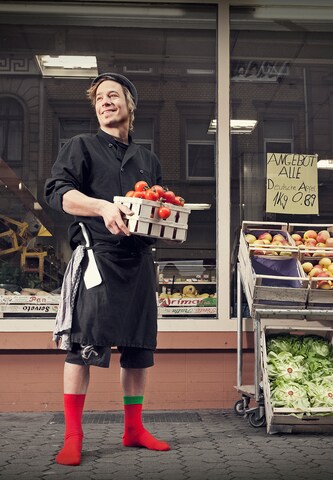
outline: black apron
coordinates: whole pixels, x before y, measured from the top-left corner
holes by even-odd
[[[86,289],[83,279],[83,275],[87,262],[87,253],[82,262],[83,273],[81,277],[74,308],[71,335],[71,342],[83,345],[110,346],[123,346],[143,348],[156,350],[157,324],[156,280],[154,263],[150,249],[142,251],[131,251],[119,249],[113,249],[108,245],[99,243],[95,245],[93,249],[98,267],[103,280],[101,284],[90,289]]]

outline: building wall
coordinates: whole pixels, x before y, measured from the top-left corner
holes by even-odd
[[[175,351],[157,351],[155,358],[155,365],[149,372],[145,398],[145,409],[150,410],[216,409],[233,408],[234,402],[242,397],[234,387],[237,378],[236,365],[236,350],[190,351],[179,350]],[[57,351],[45,351],[1,350],[0,355],[1,368],[0,373],[0,412],[26,412],[59,411],[63,410],[62,376],[64,353]],[[122,396],[119,380],[119,353],[114,351],[109,369],[92,368],[90,385],[85,410],[105,411],[122,409]],[[251,350],[245,350],[243,361],[243,384],[253,384],[253,354]]]

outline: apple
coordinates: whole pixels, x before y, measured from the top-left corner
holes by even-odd
[[[328,276],[326,272],[322,270],[322,271],[317,274],[316,277],[324,278],[328,278]]]
[[[277,240],[273,240],[271,243],[272,246],[282,246],[283,244],[281,241]]]
[[[328,238],[330,238],[330,234],[327,230],[323,230],[318,233],[316,238],[317,240],[317,242],[325,243]]]
[[[315,277],[316,277],[323,271],[321,267],[319,268],[318,264],[317,266],[316,266],[310,271],[308,275],[309,275],[310,278]]]
[[[268,240],[270,243],[272,240],[272,236],[269,232],[265,232],[261,234],[258,237],[258,239],[263,240]]]
[[[328,269],[324,268],[323,270],[326,274],[327,277],[333,277],[333,272],[329,271]]]
[[[301,235],[300,235],[296,233],[294,234],[291,235],[291,236],[295,242],[301,241],[302,243],[302,239]]]
[[[326,268],[330,265],[331,265],[332,262],[331,262],[330,258],[326,257],[324,257],[320,259],[318,263],[323,267]]]
[[[317,235],[317,232],[313,230],[308,230],[304,232],[303,237],[305,240],[311,238],[316,239]]]
[[[263,239],[262,239],[265,245],[270,245],[271,244],[270,240],[269,240],[265,238]]]
[[[327,271],[332,273],[333,275],[333,263],[332,263],[327,267]]]
[[[257,238],[253,235],[251,234],[247,234],[246,233],[245,238],[248,244],[252,244],[256,239]]]
[[[326,247],[333,248],[333,237],[331,237],[327,239],[325,243]]]
[[[264,240],[261,240],[257,239],[251,244],[256,245],[264,245]]]
[[[281,234],[276,234],[274,235],[272,240],[275,241],[285,241],[285,237]]]
[[[303,241],[301,240],[296,240],[295,243],[296,247],[297,246],[303,245]]]
[[[304,262],[302,265],[302,267],[305,273],[309,273],[314,267],[312,263],[310,262]]]
[[[325,280],[322,280],[317,282],[316,287],[320,289],[331,289],[332,287],[332,283],[329,279],[329,281]]]
[[[317,239],[312,238],[310,238],[305,241],[305,246],[310,247],[315,247],[317,243],[316,240]]]

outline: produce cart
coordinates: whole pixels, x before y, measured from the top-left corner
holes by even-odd
[[[267,259],[262,265],[274,269],[273,276],[261,271],[260,258],[260,251],[257,259],[251,258],[251,253],[244,242],[244,234],[245,230],[243,225],[240,244],[239,261],[237,268],[237,383],[235,387],[241,395],[241,399],[235,402],[234,409],[237,414],[245,417],[253,427],[261,427],[267,425],[267,433],[305,431],[333,431],[333,408],[307,409],[303,411],[281,408],[273,408],[270,399],[270,386],[267,371],[266,335],[279,332],[311,334],[322,336],[332,343],[333,333],[333,311],[331,307],[333,300],[333,291],[320,291],[312,286],[299,267],[299,257],[294,256],[294,250],[290,248],[289,257],[285,251],[283,259]],[[245,385],[242,378],[243,368],[243,324],[242,305],[243,291],[245,294],[253,324],[254,340],[254,371],[253,384]],[[267,230],[268,226],[264,225],[263,230]],[[255,405],[249,405],[253,401]]]

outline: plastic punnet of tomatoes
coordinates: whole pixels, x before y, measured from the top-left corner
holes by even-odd
[[[134,214],[125,217],[127,226],[132,234],[177,241],[182,242],[186,240],[188,227],[188,220],[191,210],[185,206],[172,204],[165,201],[161,202],[160,199],[154,200],[148,200],[139,196],[115,196],[113,202],[127,206]]]

